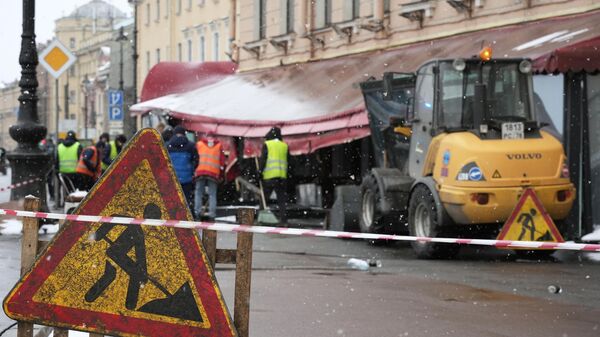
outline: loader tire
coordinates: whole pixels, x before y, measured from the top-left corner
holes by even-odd
[[[361,206],[359,220],[359,225],[361,233],[379,233],[383,228],[383,216],[380,211],[378,206],[382,197],[376,179],[371,175],[367,175],[363,180],[361,186]]]
[[[409,203],[409,232],[411,236],[424,237],[442,237],[444,233],[443,229],[444,227],[443,219],[438,219],[438,210],[432,193],[427,186],[421,184],[416,186],[411,195]],[[456,244],[435,243],[419,241],[413,241],[411,244],[418,258],[425,259],[449,259],[454,257],[458,254],[460,247]]]

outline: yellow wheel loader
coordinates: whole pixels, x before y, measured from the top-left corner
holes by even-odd
[[[552,219],[558,223],[566,217],[570,210],[575,197],[574,185],[570,182],[566,157],[560,142],[542,127],[534,108],[534,95],[532,86],[531,61],[527,59],[489,59],[474,58],[433,60],[421,66],[415,74],[385,73],[383,80],[372,80],[361,83],[372,131],[374,166],[362,180],[359,225],[362,232],[399,232],[407,228],[410,235],[422,237],[492,237],[509,217],[526,188],[533,189]],[[444,244],[419,241],[411,243],[419,258],[450,258],[458,252],[459,245]]]

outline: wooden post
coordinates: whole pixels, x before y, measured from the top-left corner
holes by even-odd
[[[20,275],[22,276],[30,269],[34,262],[37,254],[38,235],[39,225],[39,220],[36,218],[23,218],[23,233],[21,251],[21,266]],[[33,323],[19,322],[18,323],[17,337],[33,337]],[[26,196],[24,203],[24,211],[39,211],[40,205],[40,199],[32,196]]]
[[[212,230],[203,230],[202,235],[202,242],[209,261],[214,271],[216,261],[217,249],[217,232]]]
[[[238,332],[239,337],[249,337],[250,298],[251,280],[252,259],[253,233],[237,233],[237,240],[236,268],[235,283],[234,316],[234,323]],[[251,225],[254,221],[254,217],[255,213],[254,209],[248,208],[243,208],[238,210],[237,215],[237,222],[246,225]]]

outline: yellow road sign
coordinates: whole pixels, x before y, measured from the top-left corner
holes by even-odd
[[[34,265],[5,299],[4,308],[8,316],[17,319],[111,335],[128,336],[236,336],[236,332],[196,231],[163,226],[119,225],[107,222],[91,223],[69,222],[60,231]],[[144,129],[136,135],[78,208],[75,214],[100,215],[109,218],[121,216],[138,218],[191,220],[191,215],[170,163],[160,135],[152,129]]]
[[[524,241],[563,242],[565,242],[553,221],[532,189],[526,189],[517,204],[512,214],[506,222],[497,238],[499,240]]]
[[[76,60],[76,58],[69,49],[68,49],[57,39],[56,39],[50,43],[46,49],[40,54],[39,59],[40,64],[44,66],[44,67],[53,77],[57,78],[73,64]]]

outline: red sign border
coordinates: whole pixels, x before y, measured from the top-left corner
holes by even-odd
[[[36,302],[32,298],[64,257],[89,227],[85,222],[69,221],[62,227],[31,268],[20,280],[6,297],[3,304],[5,314],[14,319],[79,330],[113,335],[132,336],[180,337],[196,335],[237,336],[236,330],[215,279],[214,274],[198,236],[194,230],[173,228],[211,325],[209,329],[149,320],[141,318],[123,316]],[[76,210],[73,214],[97,215],[101,212],[143,160],[148,160],[168,212],[169,219],[192,220],[192,216],[188,208],[180,185],[177,181],[160,134],[155,129],[143,129],[138,132]],[[223,308],[209,312],[208,308]],[[203,260],[202,264],[195,263]]]
[[[535,193],[534,189],[527,188],[522,195],[510,216],[504,224],[500,233],[497,237],[497,240],[504,240],[504,238],[508,233],[509,230],[514,223],[515,219],[520,212],[519,212],[528,196],[530,196],[536,206],[540,211],[550,230],[554,237],[559,241],[556,242],[565,242],[562,236],[558,230],[554,222]]]

